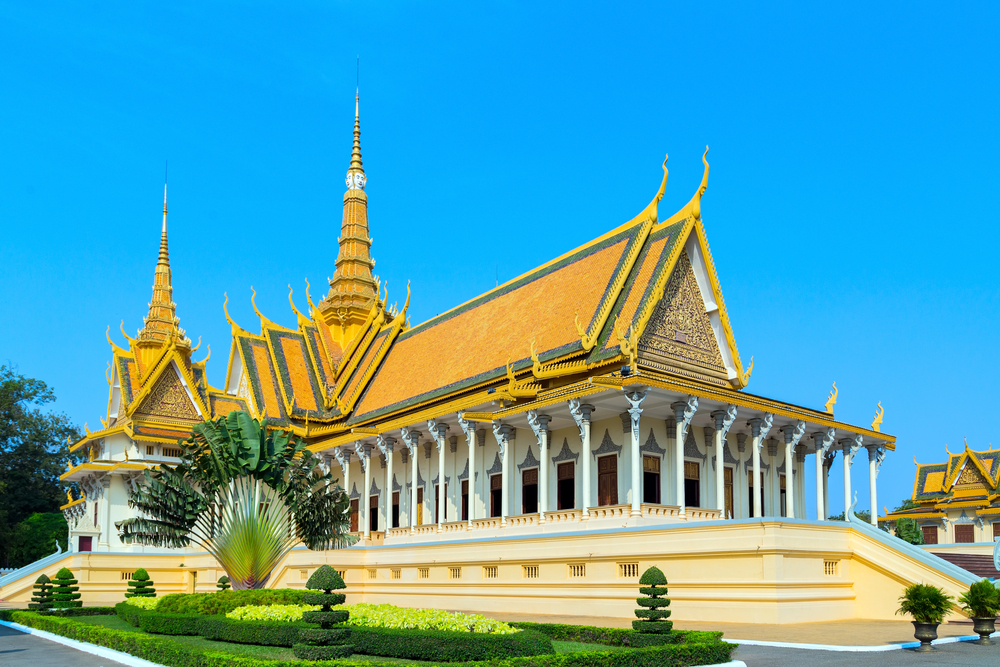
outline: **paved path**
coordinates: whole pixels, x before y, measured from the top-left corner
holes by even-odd
[[[80,651],[0,625],[0,665],[7,666],[54,667],[122,667],[121,664]]]
[[[744,661],[748,667],[772,667],[776,665],[793,665],[797,667],[829,666],[846,667],[869,667],[873,665],[880,667],[914,667],[946,665],[979,666],[995,667],[1000,664],[1000,643],[989,646],[979,646],[966,641],[939,645],[935,651],[927,653],[919,653],[906,649],[876,652],[851,652],[810,650],[746,646],[740,646],[734,656],[735,659]]]

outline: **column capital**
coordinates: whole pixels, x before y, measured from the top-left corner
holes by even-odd
[[[577,426],[580,433],[581,441],[584,437],[584,424],[590,422],[592,413],[595,409],[593,405],[580,403],[581,401],[575,398],[568,401],[569,410]]]
[[[504,424],[498,420],[493,421],[493,432],[499,446],[501,456],[504,455],[513,431],[513,427],[508,424]]]
[[[713,426],[707,426],[703,428],[703,432],[706,440],[706,447],[708,442],[714,437],[716,430]]]
[[[550,415],[539,414],[534,410],[529,410],[526,415],[527,421],[530,427],[537,439],[540,447],[542,445],[543,433],[547,431],[548,424],[551,420]]]
[[[417,446],[419,445],[419,440],[422,434],[420,431],[407,427],[403,427],[400,431],[401,437],[411,456],[415,455]]]
[[[718,410],[711,412],[711,416],[715,422],[715,429],[722,432],[722,439],[726,438],[731,427],[735,420],[738,410],[737,406],[731,404],[724,410]]]
[[[753,417],[746,422],[751,428],[753,437],[759,439],[758,446],[768,436],[773,424],[773,413],[766,413],[761,417]]]
[[[396,439],[392,437],[379,434],[376,439],[376,444],[383,455],[390,456],[394,450],[394,444],[396,443]]]
[[[428,430],[435,441],[436,445],[439,450],[443,447],[445,440],[445,434],[449,429],[449,425],[444,423],[439,422],[435,419],[431,419],[427,421]]]
[[[743,454],[745,451],[745,445],[748,435],[741,432],[736,434],[738,453]]]
[[[786,444],[790,444],[793,448],[797,445],[805,433],[806,423],[800,420],[794,424],[792,424],[781,427],[780,431],[784,434],[784,439]]]
[[[671,406],[675,413],[675,417],[678,423],[683,425],[685,428],[691,423],[699,404],[699,400],[697,396],[689,395],[685,400],[673,402]]]
[[[343,469],[346,471],[350,464],[351,455],[351,451],[340,446],[334,448],[333,453],[334,456]]]
[[[822,455],[826,453],[832,445],[835,437],[836,431],[832,426],[824,431],[813,432],[812,437],[815,443],[817,455]]]
[[[450,451],[452,453],[456,453],[458,444],[458,436],[454,435],[449,437]]]
[[[358,456],[360,462],[364,471],[367,471],[370,460],[371,445],[357,440],[353,445],[355,452]]]

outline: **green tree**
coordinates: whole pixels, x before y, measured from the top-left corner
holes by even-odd
[[[659,568],[652,566],[645,571],[640,579],[640,592],[644,597],[637,598],[636,602],[641,608],[634,611],[639,620],[632,621],[633,629],[641,633],[650,634],[665,634],[671,632],[673,622],[666,620],[672,614],[669,608],[671,601],[666,596],[668,592],[667,580],[664,574]]]
[[[228,576],[222,575],[224,576],[220,577],[217,583],[217,588],[221,591],[228,590],[231,588]]]
[[[129,586],[125,595],[126,598],[135,597],[156,597],[154,583],[144,568],[139,568],[134,572],[132,577],[128,582]]]
[[[147,470],[138,489],[130,495],[129,506],[140,510],[142,516],[115,523],[123,542],[181,548],[193,543],[207,549],[225,569],[234,589],[263,588],[277,565],[297,542],[317,550],[344,547],[356,540],[348,534],[350,522],[350,500],[303,442],[271,428],[239,410],[224,417],[194,425],[191,437],[179,443],[182,452],[180,465]]]
[[[9,551],[13,563],[28,564],[53,553],[57,550],[57,545],[63,550],[67,550],[68,534],[68,527],[64,515],[58,512],[35,513],[13,528]]]
[[[29,609],[43,611],[52,607],[54,600],[51,582],[47,575],[43,574],[36,579],[34,586],[34,593],[28,606]]]
[[[0,509],[0,562],[6,567],[19,567],[31,562],[30,550],[23,550],[17,560],[11,555],[17,525],[34,514],[56,512],[65,501],[65,485],[58,479],[69,463],[78,461],[68,451],[67,440],[77,440],[82,436],[66,415],[44,412],[39,408],[56,400],[54,393],[44,382],[23,376],[10,366],[0,365]]]
[[[871,514],[869,510],[861,510],[855,512],[855,515],[865,523],[870,523]],[[846,521],[846,512],[841,512],[840,514],[831,516],[829,518],[834,521]]]
[[[82,607],[81,595],[78,591],[77,581],[70,570],[64,567],[59,570],[52,581],[53,585],[52,592],[54,599],[53,608],[69,608]]]
[[[907,517],[902,517],[896,520],[896,536],[901,539],[911,544],[920,545],[924,543],[922,532],[914,519]]]

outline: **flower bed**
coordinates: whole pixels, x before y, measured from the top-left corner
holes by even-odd
[[[361,604],[343,605],[337,607],[350,612],[348,625],[376,628],[430,630],[495,634],[513,634],[519,631],[506,623],[475,614],[451,613],[439,610],[402,608],[387,604]],[[282,621],[289,622],[301,620],[303,612],[320,609],[318,606],[298,605],[242,606],[226,614],[227,618],[235,620],[260,621]]]

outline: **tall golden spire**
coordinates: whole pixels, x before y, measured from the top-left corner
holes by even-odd
[[[163,214],[159,253],[154,275],[153,293],[148,314],[144,319],[144,327],[138,332],[137,343],[140,348],[157,348],[170,339],[175,339],[179,347],[190,347],[190,341],[185,337],[185,333],[179,326],[179,319],[176,315],[176,305],[172,299],[172,284],[169,260],[167,217],[167,186],[165,182]]]
[[[378,302],[378,287],[372,272],[374,265],[370,251],[372,241],[369,236],[367,209],[366,178],[362,161],[360,141],[359,94],[357,91],[352,154],[345,181],[348,188],[343,197],[344,204],[338,256],[334,276],[329,282],[330,290],[318,307],[325,323],[329,326],[334,339],[343,346],[350,342]]]

